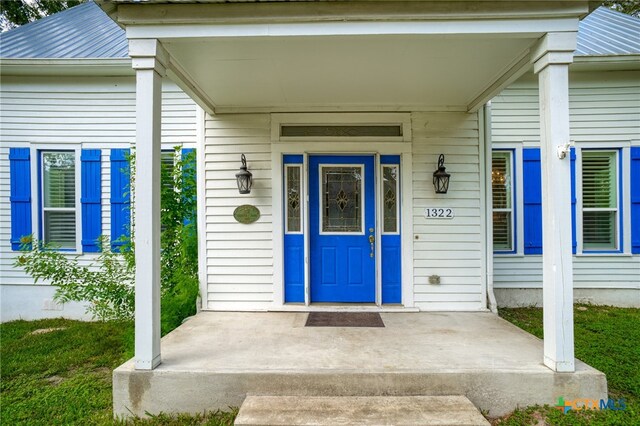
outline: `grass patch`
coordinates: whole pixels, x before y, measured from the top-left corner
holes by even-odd
[[[605,410],[599,411],[570,411],[566,415],[551,406],[535,406],[517,410],[509,416],[493,420],[491,424],[507,426],[539,425],[640,425],[640,310],[631,308],[618,308],[606,306],[576,305],[574,311],[575,354],[577,358],[606,374],[608,385],[609,397],[615,400],[622,399],[626,400],[626,410],[620,411]],[[500,309],[500,316],[539,338],[543,337],[542,308]],[[585,399],[592,396],[584,394]]]
[[[0,425],[29,424],[126,425],[232,425],[237,411],[208,413],[193,416],[181,415],[160,415],[147,419],[134,419],[126,421],[114,421],[112,409],[112,370],[131,356],[133,328],[132,323],[104,322],[85,322],[60,319],[34,321],[16,321],[0,325],[0,336],[1,342]]]

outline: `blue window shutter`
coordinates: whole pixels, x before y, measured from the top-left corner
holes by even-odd
[[[631,232],[632,254],[640,254],[640,147],[632,147],[630,151],[631,157],[630,174],[631,210]]]
[[[524,248],[524,254],[542,254],[542,199],[540,149],[536,148],[523,149],[523,194],[524,208],[523,212]]]
[[[111,207],[111,235],[110,235],[112,250],[119,251],[125,242],[119,240],[124,236],[130,237],[130,177],[129,162],[128,158],[129,154],[129,149],[112,149],[110,157],[111,169],[111,193],[110,197]]]
[[[82,217],[82,240],[81,238],[83,252],[99,252],[100,248],[97,240],[102,233],[101,200],[101,149],[83,149],[81,153],[81,195]]]
[[[21,238],[32,234],[31,193],[30,148],[10,148],[9,154],[10,166],[10,194],[11,216],[11,244],[12,250],[18,250],[22,247]]]
[[[577,239],[576,235],[577,231],[576,210],[577,201],[576,190],[576,153],[575,148],[571,148],[570,151],[571,187],[571,206],[572,228],[572,253],[576,255],[577,249]]]

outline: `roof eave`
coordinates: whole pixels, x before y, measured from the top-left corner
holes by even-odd
[[[574,63],[571,67],[571,70],[578,71],[615,71],[636,70],[640,70],[640,54],[615,54],[610,55],[574,56]]]
[[[53,75],[70,76],[78,75],[97,76],[122,76],[134,74],[131,64],[131,58],[21,58],[0,58],[0,74],[4,76],[13,75],[25,76]]]
[[[632,53],[628,54],[621,54],[599,55],[574,55],[574,62],[579,63],[625,63],[636,62],[640,63],[640,53]]]

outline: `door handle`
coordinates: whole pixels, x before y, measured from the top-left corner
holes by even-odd
[[[371,251],[370,252],[370,258],[373,258],[374,256],[374,246],[375,238],[373,234],[372,233],[369,237],[370,247]]]

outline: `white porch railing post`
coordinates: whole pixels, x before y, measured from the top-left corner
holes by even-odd
[[[544,363],[553,370],[559,372],[575,372],[574,359],[573,306],[572,233],[571,198],[571,176],[569,147],[570,137],[568,75],[568,67],[573,59],[573,52],[576,47],[576,33],[550,33],[543,37],[533,53],[534,69],[539,79],[542,182],[543,254],[543,295]]]
[[[136,72],[136,143],[135,188],[135,254],[136,258],[135,303],[135,369],[152,370],[161,362],[160,347],[160,176],[161,134],[161,109],[162,79],[165,74],[166,57],[158,40],[146,39],[144,40],[130,40],[129,51],[132,58],[132,65]]]

